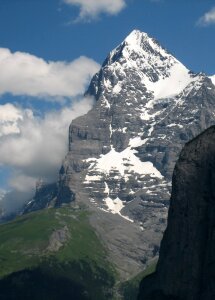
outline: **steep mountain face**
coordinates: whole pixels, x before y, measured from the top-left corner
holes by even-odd
[[[174,164],[183,144],[214,123],[215,109],[214,105],[215,97],[215,89],[210,79],[203,74],[193,75],[178,61],[145,33],[134,31],[127,37],[123,43],[113,50],[105,61],[99,73],[94,76],[86,94],[96,98],[96,103],[94,107],[88,114],[73,121],[70,127],[69,152],[65,160],[60,173],[60,194],[65,192],[65,188],[75,193],[76,200],[85,197],[106,210],[129,216],[133,220],[142,221],[142,212],[137,216],[139,210],[133,209],[133,200],[143,203],[155,202],[155,206],[159,205],[161,210],[169,196],[168,192]]]
[[[141,284],[139,299],[149,300],[164,299],[193,300],[210,300],[215,299],[215,271],[214,267],[215,249],[214,233],[215,223],[215,126],[213,126],[185,146],[175,167],[173,178],[173,187],[167,226],[161,245],[160,255],[156,273],[143,280]]]
[[[69,151],[61,167],[58,186],[57,190],[53,189],[53,200],[48,202],[58,206],[71,201],[84,202],[94,213],[90,221],[111,252],[111,258],[126,276],[141,270],[143,264],[158,254],[160,240],[165,227],[171,187],[171,178],[175,162],[183,145],[198,134],[215,123],[215,87],[210,78],[203,74],[193,74],[175,58],[145,33],[135,30],[115,49],[108,56],[101,69],[93,78],[85,95],[95,97],[96,102],[92,110],[87,114],[73,121],[69,130]],[[41,192],[39,206],[37,194],[29,206],[42,208],[48,205],[42,198]]]

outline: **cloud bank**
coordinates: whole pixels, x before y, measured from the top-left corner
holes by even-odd
[[[206,13],[198,20],[197,24],[201,26],[208,26],[214,24],[215,24],[215,8],[214,6],[211,10]]]
[[[64,0],[64,4],[65,3],[69,5],[74,5],[80,7],[80,11],[79,16],[77,20],[90,20],[94,19],[98,17],[102,14],[104,13],[110,15],[117,15],[126,5],[126,4],[125,0]]]
[[[11,192],[2,197],[2,193],[0,193],[0,216],[2,206],[7,213],[13,212],[17,209],[34,194],[35,186],[36,181],[41,178],[48,182],[55,181],[58,175],[58,170],[67,151],[68,137],[68,129],[70,124],[73,119],[86,113],[92,107],[93,99],[85,97],[74,103],[74,99],[79,98],[84,92],[91,78],[98,70],[100,66],[93,60],[83,56],[71,62],[57,61],[59,62],[48,61],[30,54],[21,52],[12,53],[9,49],[4,48],[0,48],[0,96],[6,93],[12,94],[14,96],[29,96],[29,100],[34,100],[61,101],[68,98],[72,101],[63,101],[60,109],[46,112],[43,117],[36,115],[33,110],[9,103],[0,106],[0,167],[9,167],[11,171],[11,175],[8,181],[8,187]],[[17,103],[19,103],[19,98],[17,97]]]
[[[0,48],[0,95],[7,93],[17,96],[24,95],[36,97],[43,97],[43,99],[50,101],[61,101],[63,97],[73,97],[83,93],[85,90],[86,85],[91,77],[98,71],[99,65],[93,60],[83,56],[71,62],[61,62],[63,61],[55,62],[51,61],[49,62],[28,53],[18,52],[13,53],[8,49],[4,48]]]
[[[7,124],[6,116],[8,116],[10,121],[10,125],[14,130],[6,133],[0,137],[0,165],[10,166],[14,171],[14,176],[9,180],[10,187],[23,192],[27,190],[35,188],[35,181],[41,177],[49,181],[55,180],[59,169],[67,150],[68,138],[68,131],[69,125],[73,119],[86,113],[92,107],[93,101],[91,98],[84,98],[84,99],[76,103],[71,107],[65,107],[59,111],[48,112],[43,118],[35,116],[32,111],[18,108],[11,104],[1,105],[0,108],[0,113],[4,111],[5,121]],[[12,117],[15,111],[16,113],[12,119]]]

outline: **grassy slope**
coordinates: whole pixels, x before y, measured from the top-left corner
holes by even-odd
[[[48,209],[20,217],[14,221],[0,226],[0,277],[2,278],[12,273],[23,270],[36,270],[35,273],[31,273],[23,277],[23,273],[16,273],[15,278],[4,279],[4,285],[10,284],[16,282],[18,277],[22,280],[30,280],[26,277],[40,278],[34,275],[38,273],[48,276],[55,282],[59,279],[64,279],[81,286],[82,292],[85,291],[90,299],[112,299],[110,291],[113,285],[117,275],[113,267],[107,260],[107,253],[88,222],[88,214],[84,209],[76,210],[69,208],[61,208],[59,209]],[[51,252],[47,250],[50,237],[54,231],[61,229],[66,226],[69,230],[70,239],[56,252]]]
[[[134,300],[137,296],[140,281],[146,276],[155,271],[156,263],[153,264],[144,271],[128,281],[115,285],[118,280],[117,274],[114,268],[107,259],[107,255],[106,251],[96,235],[88,220],[88,213],[84,208],[76,210],[70,207],[55,209],[48,209],[32,213],[19,217],[15,220],[6,224],[0,225],[0,280],[0,298],[4,300],[4,292],[13,291],[12,295],[5,297],[5,299],[56,299],[70,298],[75,300],[79,299],[121,299],[120,294],[122,295],[122,299],[129,300]],[[68,229],[70,237],[58,251],[48,251],[50,237],[54,231],[64,228],[66,225]],[[67,296],[68,289],[72,294]],[[23,296],[23,289],[26,297]],[[117,291],[114,296],[113,291]]]

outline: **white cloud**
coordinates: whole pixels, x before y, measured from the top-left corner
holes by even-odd
[[[215,24],[215,7],[213,7],[213,8],[202,16],[197,23],[198,25],[202,26],[206,26],[210,25]]]
[[[11,104],[7,103],[9,104],[1,105],[0,106],[0,137],[6,135],[14,133],[19,133],[20,131],[19,132],[18,122],[22,120],[23,120],[23,112],[19,109]],[[25,112],[26,114],[30,114],[30,111],[26,110]]]
[[[81,57],[71,62],[61,62],[63,61],[56,62],[50,61],[48,62],[31,54],[20,52],[11,53],[10,49],[0,48],[0,95],[6,93],[10,93],[16,96],[25,95],[38,97],[42,96],[49,101],[61,101],[63,97],[73,97],[83,93],[90,79],[99,69],[99,65],[93,60],[86,57]]]
[[[28,176],[22,173],[23,172],[18,172],[15,170],[12,176],[9,181],[9,184],[12,189],[13,190],[25,193],[27,191],[34,193],[35,189],[35,178],[30,176]]]
[[[70,122],[75,118],[87,112],[92,107],[93,101],[91,98],[85,98],[81,101],[76,103],[71,107],[65,107],[60,111],[48,112],[44,118],[35,117],[31,111],[18,108],[10,104],[2,106],[0,106],[0,112],[4,109],[5,120],[7,115],[11,118],[16,110],[17,114],[14,115],[14,122],[16,123],[17,133],[15,132],[5,135],[0,138],[0,165],[4,165],[12,167],[14,173],[9,182],[11,188],[13,188],[21,192],[32,190],[35,185],[35,181],[39,178],[43,178],[49,181],[56,180],[57,174],[63,159],[67,151],[68,139],[68,130]]]
[[[55,181],[58,176],[58,172],[64,157],[67,151],[68,139],[68,129],[70,124],[73,119],[85,113],[92,107],[93,98],[85,98],[67,106],[68,101],[62,103],[65,105],[59,110],[47,112],[43,117],[34,114],[32,110],[8,103],[0,106],[0,167],[5,166],[9,167],[11,171],[11,175],[8,181],[8,185],[11,192],[7,193],[1,202],[6,212],[12,212],[21,207],[23,203],[33,195],[35,188],[35,183],[38,178],[42,178],[48,182]],[[94,61],[86,57],[81,57],[71,62],[49,62],[28,53],[17,52],[13,53],[8,49],[0,48],[0,95],[10,93],[15,96],[20,96],[22,95],[35,97],[35,99],[41,98],[48,101],[62,101],[65,97],[73,99],[75,96],[83,94],[91,78],[98,70],[100,66]]]
[[[104,13],[110,15],[115,15],[119,13],[126,5],[126,4],[125,0],[64,0],[65,3],[71,5],[75,5],[80,7],[80,12],[78,20],[94,19],[98,17],[100,14]]]
[[[20,212],[20,208],[21,210],[23,207],[23,203],[24,203],[30,199],[31,199],[32,195],[33,195],[31,191],[27,191],[23,192],[15,189],[9,192],[4,192],[1,199],[0,200],[0,216],[3,215],[3,217],[7,217],[11,215],[9,214],[16,214]]]

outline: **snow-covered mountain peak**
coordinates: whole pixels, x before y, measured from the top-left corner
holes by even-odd
[[[134,44],[141,46],[142,43],[147,40],[150,39],[149,35],[147,33],[143,32],[142,32],[139,30],[136,29],[134,30],[125,38],[124,42],[125,42],[130,45],[136,45]]]
[[[133,30],[125,39],[122,43],[115,48],[110,54],[108,58],[105,62],[107,64],[112,64],[121,59],[132,62],[141,59],[149,62],[151,65],[154,64],[157,66],[163,65],[163,63],[170,63],[171,59],[171,65],[177,62],[175,58],[154,39],[150,37],[147,33],[137,30]]]
[[[125,39],[123,43],[121,43],[127,47],[128,47],[141,54],[146,56],[146,57],[150,55],[154,55],[162,57],[164,59],[166,59],[171,56],[166,49],[163,48],[156,40],[151,37],[146,33],[138,30],[133,30]]]
[[[193,74],[180,62],[156,41],[147,34],[138,30],[134,30],[126,37],[124,41],[111,52],[105,61],[100,71],[95,76],[91,84],[89,94],[94,94],[98,100],[101,91],[105,98],[107,98],[107,94],[118,95],[124,91],[128,92],[135,87],[137,93],[137,88],[142,91],[142,96],[150,100],[153,99],[159,99],[171,97],[182,92],[185,87],[191,82],[193,81]],[[110,103],[106,105],[109,107]],[[98,79],[98,85],[96,82]],[[97,87],[95,91],[94,87]]]

